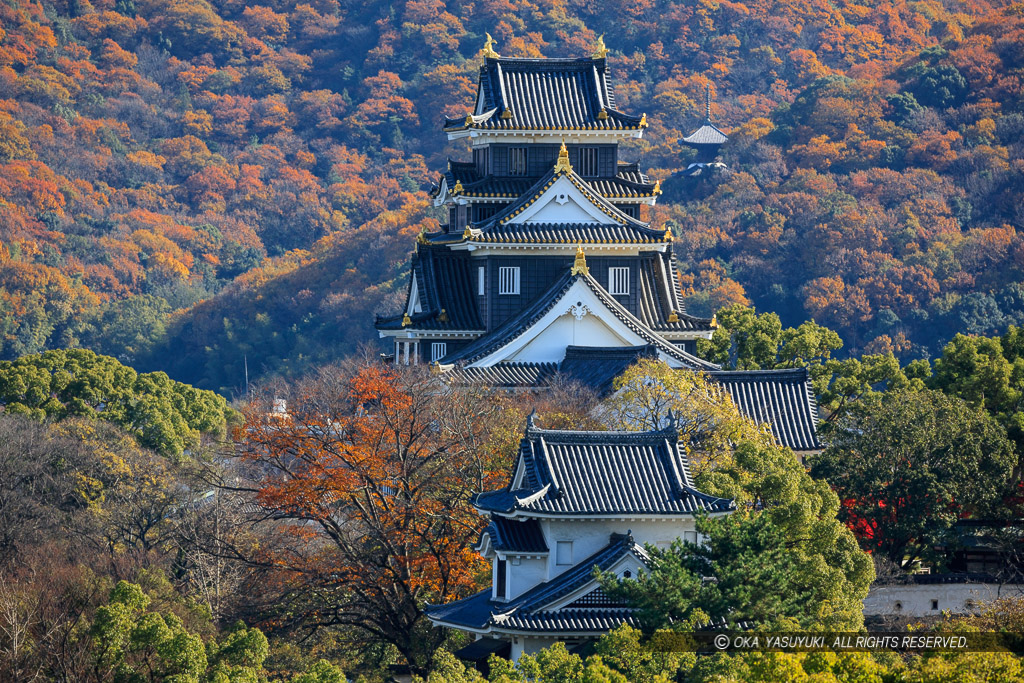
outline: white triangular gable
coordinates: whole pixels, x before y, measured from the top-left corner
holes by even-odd
[[[497,350],[468,366],[471,367],[488,367],[501,362],[559,362],[564,358],[567,346],[625,347],[645,345],[651,341],[631,329],[614,314],[594,292],[584,279],[580,278],[558,299],[547,313],[520,335]],[[658,354],[672,367],[685,367],[678,360],[663,353]]]
[[[617,223],[599,207],[592,202],[566,175],[562,175],[529,206],[515,217],[508,220],[507,224],[554,223],[592,223],[609,225]]]
[[[627,553],[606,570],[620,578],[637,578],[639,574],[648,571],[645,565],[634,553]],[[538,606],[532,610],[548,610],[555,611],[566,607],[582,597],[599,588],[599,583],[593,579],[582,586],[568,594],[546,605]],[[628,571],[629,577],[625,576]]]

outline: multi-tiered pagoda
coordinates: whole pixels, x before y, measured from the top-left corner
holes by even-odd
[[[603,47],[591,57],[579,59],[502,59],[487,43],[474,107],[463,117],[443,121],[449,140],[469,139],[473,160],[449,162],[432,193],[436,206],[447,208],[448,222],[437,232],[421,234],[417,240],[405,308],[401,313],[375,321],[381,337],[392,340],[395,363],[429,364],[461,381],[479,381],[502,387],[540,387],[558,372],[607,392],[615,376],[640,357],[657,357],[676,369],[705,371],[729,390],[742,412],[772,426],[780,442],[799,451],[817,450],[816,409],[805,370],[729,373],[695,355],[697,338],[711,338],[716,321],[685,313],[670,232],[655,230],[640,218],[640,205],[654,205],[661,189],[632,162],[620,159],[620,143],[644,136],[647,116],[627,114],[617,108]]]

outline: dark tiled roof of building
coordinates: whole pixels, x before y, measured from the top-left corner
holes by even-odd
[[[544,608],[594,582],[593,571],[595,566],[602,571],[609,570],[630,554],[644,564],[649,562],[648,554],[629,536],[613,534],[608,546],[549,581],[539,584],[508,603],[491,600],[491,589],[484,590],[468,598],[442,605],[426,606],[425,611],[430,620],[452,626],[483,630],[490,628],[499,631],[551,631],[574,620],[578,623],[593,625],[594,629],[570,629],[597,632],[604,632],[623,622],[619,621],[608,627],[598,626],[613,617],[628,618],[628,610],[611,608],[550,610]]]
[[[636,243],[655,243],[665,241],[664,233],[652,229],[646,224],[627,215],[603,197],[588,184],[586,180],[571,170],[567,172],[559,171],[554,166],[517,199],[490,218],[474,226],[480,230],[472,237],[473,241],[485,241],[528,242],[531,228],[529,224],[514,224],[509,222],[540,198],[548,188],[564,175],[596,208],[607,216],[605,224],[594,224],[593,229],[617,230],[615,240]]]
[[[636,514],[658,514],[687,515],[699,512],[726,512],[735,509],[733,501],[704,494],[693,488],[684,449],[678,442],[678,434],[674,424],[664,430],[645,432],[596,432],[543,430],[528,426],[521,444],[514,472],[517,480],[506,489],[478,494],[473,502],[476,507],[487,512],[506,514],[517,512],[536,513],[542,516]]]
[[[523,553],[547,553],[548,549],[539,523],[536,519],[514,520],[496,515],[491,518],[490,523],[481,534],[481,545],[485,534],[489,536],[491,544],[495,550],[504,552]]]
[[[478,338],[463,348],[452,353],[441,360],[442,366],[459,362],[469,364],[481,359],[517,338],[538,321],[560,301],[564,295],[577,280],[582,280],[602,302],[618,319],[649,344],[656,346],[659,351],[691,368],[708,370],[719,369],[716,365],[698,358],[667,342],[614,299],[588,274],[572,274],[567,270],[565,275],[557,280],[550,289],[537,297],[533,302],[493,331]]]
[[[597,609],[566,609],[554,611],[542,611],[521,614],[513,613],[499,623],[499,629],[541,633],[546,632],[590,634],[604,633],[626,623],[637,629],[641,623],[629,608],[601,608]]]
[[[639,262],[638,292],[639,298],[639,318],[652,329],[659,332],[706,331],[713,329],[712,320],[689,315],[684,312],[678,285],[679,281],[675,266],[675,259],[668,253],[665,258],[644,259]],[[676,321],[670,323],[672,312],[676,313]]]
[[[689,135],[681,139],[681,142],[689,146],[714,145],[721,145],[728,141],[728,137],[708,120],[705,124]]]
[[[710,379],[722,385],[729,393],[741,414],[769,427],[777,444],[798,451],[814,451],[822,447],[817,434],[818,412],[817,405],[807,369],[800,368],[784,370],[748,371],[707,371]],[[613,349],[569,346],[564,361],[557,364],[499,364],[484,368],[456,368],[451,375],[454,382],[479,383],[502,388],[543,388],[560,372],[592,389],[601,397],[612,393],[614,379],[642,357],[654,357],[656,347],[646,346]]]
[[[515,199],[530,191],[536,181],[528,178],[510,178],[490,176],[478,178],[474,170],[472,174],[466,173],[467,178],[460,177],[456,171],[449,170],[445,175],[449,188],[453,188],[456,182],[462,182],[463,189],[459,196],[479,198],[493,198],[497,200]],[[607,199],[642,198],[655,196],[655,184],[645,181],[636,182],[621,175],[613,178],[588,178],[584,180],[596,193]]]
[[[487,58],[480,68],[478,98],[483,102],[481,114],[445,120],[444,126],[447,131],[467,128],[495,130],[636,130],[646,125],[642,118],[616,111],[605,59],[547,59]]]
[[[493,226],[483,233],[474,237],[473,242],[521,243],[586,244],[631,243],[655,243],[663,241],[660,234],[649,231],[641,232],[631,226],[578,223],[532,223],[526,224]]]
[[[782,370],[752,371],[726,371],[708,372],[709,377],[727,390],[740,413],[760,423],[769,425],[777,442],[782,445],[798,451],[817,450],[821,448],[816,429],[818,418],[817,404],[806,368]]]
[[[484,327],[473,295],[474,287],[468,255],[428,245],[420,245],[413,258],[409,289],[410,294],[415,281],[423,312],[410,315],[410,329],[483,331]],[[402,329],[404,314],[377,319],[375,327],[380,330]]]
[[[614,380],[627,368],[643,358],[657,358],[657,347],[653,345],[614,348],[610,347],[593,347],[571,346],[567,347],[565,357],[559,365],[559,370],[569,379],[592,388],[601,396],[611,393]]]

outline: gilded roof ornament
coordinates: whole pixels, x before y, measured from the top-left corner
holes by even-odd
[[[586,257],[581,244],[578,246],[573,265],[570,272],[573,276],[582,274],[585,275],[589,274],[589,269],[586,262]]]
[[[464,125],[468,127],[469,126],[473,125],[474,121],[472,114],[467,114],[466,119],[465,117]]]
[[[420,231],[417,237],[417,244],[427,244],[428,242],[426,235],[426,230],[425,228]]]
[[[464,240],[468,240],[473,238],[473,233],[471,227],[467,226],[464,231],[463,236],[462,236]]]
[[[440,312],[437,317],[438,322],[446,323],[450,320],[445,308],[441,308]]]
[[[554,169],[555,173],[567,173],[573,170],[569,160],[568,151],[563,140]]]
[[[677,312],[673,310],[667,319],[667,323],[675,323],[679,322],[679,318]]]
[[[646,113],[644,113],[641,118],[640,122],[639,123],[639,128],[644,128],[648,127],[648,121],[647,123]]]
[[[670,242],[674,240],[674,236],[671,230],[672,229],[667,228],[664,235],[664,240]]]
[[[501,116],[501,118],[506,120],[510,119],[514,116],[513,115],[510,109],[506,107],[503,112]]]
[[[500,56],[493,48],[495,41],[489,33],[485,33],[486,39],[482,53],[485,58],[499,58]]]
[[[429,364],[429,370],[431,374],[441,374],[441,369],[439,361],[435,360]]]
[[[716,314],[713,314],[710,324],[711,329],[717,329],[719,326],[717,322],[717,318]]]
[[[604,34],[601,34],[596,41],[595,50],[592,56],[594,60],[595,59],[603,59],[608,55],[608,50],[604,42]]]
[[[662,190],[660,184],[660,180],[657,180],[654,187],[653,192],[654,195],[660,195],[662,194]]]
[[[603,108],[602,108],[597,115],[597,119],[600,120],[607,120],[608,116],[607,111]]]
[[[412,321],[408,313],[403,314],[402,325],[403,328],[408,326],[412,324]]]
[[[464,192],[464,189],[461,183],[461,179],[457,179],[455,186],[452,189],[452,194],[453,196]]]

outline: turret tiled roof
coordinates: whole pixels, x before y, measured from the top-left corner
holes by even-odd
[[[769,427],[777,444],[798,451],[813,451],[822,448],[817,432],[818,410],[808,371],[804,368],[782,370],[734,371],[709,371],[707,377],[726,389],[741,414]],[[602,398],[613,392],[613,380],[642,357],[656,357],[656,346],[604,348],[569,346],[561,363],[502,363],[484,368],[455,368],[450,375],[452,381],[458,383],[476,383],[499,388],[543,388],[560,373],[571,379],[591,388]]]
[[[540,525],[537,519],[515,520],[496,515],[492,517],[490,523],[481,534],[481,542],[477,545],[482,545],[484,535],[489,536],[491,545],[496,551],[516,553],[548,553],[548,548]]]
[[[630,555],[643,564],[649,563],[650,557],[629,535],[613,534],[609,544],[596,553],[549,581],[541,583],[520,596],[508,602],[491,600],[491,588],[467,598],[442,605],[430,605],[425,608],[426,615],[435,623],[481,631],[512,632],[559,632],[566,631],[593,634],[603,633],[623,623],[638,624],[627,608],[609,608],[550,610],[543,609],[594,582],[593,570],[607,571]]]
[[[735,508],[733,501],[704,494],[694,489],[685,452],[679,443],[676,426],[673,422],[666,429],[648,432],[598,432],[547,430],[528,427],[522,441],[514,470],[514,480],[506,489],[478,494],[472,502],[479,510],[493,513],[548,516],[581,515],[690,515],[699,512],[728,512]]]
[[[478,89],[479,113],[457,118],[445,118],[444,130],[456,130],[468,128],[490,130],[638,130],[647,125],[643,117],[633,116],[617,111],[614,107],[614,98],[605,59],[555,59],[487,58],[480,68]]]

